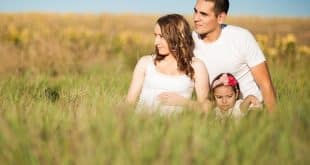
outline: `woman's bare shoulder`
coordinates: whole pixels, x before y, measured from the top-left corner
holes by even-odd
[[[136,66],[137,69],[143,69],[144,70],[149,63],[153,61],[153,56],[151,55],[147,55],[140,57],[140,58],[137,63]]]
[[[192,66],[194,69],[197,68],[205,68],[206,67],[203,61],[196,57],[193,57],[192,62]]]
[[[139,63],[141,62],[142,63],[147,63],[152,61],[154,57],[152,56],[154,55],[146,55],[141,57],[140,56]]]

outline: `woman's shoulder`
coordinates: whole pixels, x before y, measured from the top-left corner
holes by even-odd
[[[194,70],[195,74],[194,74],[195,79],[198,79],[203,80],[208,82],[204,82],[204,83],[208,83],[209,79],[208,81],[208,71],[207,68],[202,60],[201,60],[197,58],[193,58],[192,62],[192,66]]]
[[[138,60],[138,64],[141,65],[145,66],[151,62],[153,61],[154,57],[153,55],[147,55],[140,57],[140,59]]]
[[[197,68],[201,68],[201,67],[205,68],[206,67],[203,61],[200,59],[196,57],[193,57],[192,62],[192,66],[194,69]]]
[[[152,62],[154,59],[154,55],[147,55],[140,57],[139,62],[148,63],[148,62]]]
[[[137,63],[136,62],[135,70],[143,71],[144,72],[149,64],[151,64],[153,60],[153,56],[151,55],[148,55],[140,57]]]

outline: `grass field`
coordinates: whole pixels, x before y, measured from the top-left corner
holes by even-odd
[[[153,53],[153,26],[157,16],[119,15],[66,15],[29,13],[31,14],[0,14],[0,164],[310,164],[310,132],[309,128],[310,86],[309,68],[310,62],[310,19],[276,18],[231,18],[227,22],[249,28],[255,35],[267,57],[273,81],[277,91],[278,102],[278,111],[272,114],[262,111],[250,113],[238,123],[229,120],[224,122],[217,121],[212,113],[208,116],[195,110],[190,109],[177,116],[165,117],[155,114],[138,114],[133,111],[134,108],[123,103],[130,81],[133,68],[139,56]]]

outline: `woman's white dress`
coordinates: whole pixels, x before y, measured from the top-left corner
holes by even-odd
[[[137,107],[137,111],[145,110],[153,112],[158,111],[163,114],[168,114],[182,111],[182,106],[170,106],[161,104],[157,97],[160,93],[165,92],[174,92],[188,99],[191,98],[194,86],[194,82],[185,74],[181,75],[174,75],[176,76],[164,74],[158,71],[154,63],[154,58],[152,57],[149,62],[146,69],[145,77],[141,93],[139,99]]]

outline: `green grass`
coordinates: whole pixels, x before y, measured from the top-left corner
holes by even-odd
[[[279,110],[271,115],[266,112],[253,112],[237,123],[233,121],[220,122],[214,119],[214,114],[207,115],[191,110],[176,116],[164,117],[157,114],[138,114],[133,111],[134,108],[123,103],[131,77],[131,70],[125,67],[115,70],[115,65],[108,66],[103,69],[99,67],[80,73],[66,73],[55,76],[44,73],[33,75],[26,73],[22,75],[12,75],[0,80],[0,161],[4,164],[207,164],[309,164],[309,141],[310,137],[309,124],[309,77],[306,69],[308,64],[307,59],[290,68],[285,64],[281,65],[271,64],[271,71],[278,95],[279,101]]]
[[[229,120],[222,122],[216,121],[213,112],[208,115],[190,109],[176,116],[164,117],[157,114],[139,114],[134,112],[134,107],[124,104],[124,97],[127,92],[133,68],[139,56],[150,54],[153,50],[153,27],[157,16],[143,16],[125,15],[121,16],[105,15],[92,16],[81,15],[29,14],[1,14],[0,35],[0,164],[239,164],[310,164],[309,149],[310,151],[309,109],[310,105],[309,48],[299,52],[301,45],[309,45],[308,19],[268,19],[236,18],[231,20],[232,23],[248,28],[256,34],[266,35],[271,45],[285,39],[286,34],[292,33],[299,40],[274,48],[280,51],[273,57],[270,53],[270,47],[262,47],[268,59],[273,81],[277,91],[278,102],[278,111],[272,114],[262,111],[251,112],[239,122]]]

